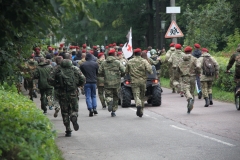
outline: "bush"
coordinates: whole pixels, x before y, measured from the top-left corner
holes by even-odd
[[[35,104],[26,97],[15,92],[0,90],[0,127],[1,125],[0,134],[0,159],[3,160],[15,159],[20,160],[30,160],[34,159],[41,160],[57,160],[62,159],[61,154],[57,147],[56,148],[55,139],[56,135],[55,131],[52,131],[52,125],[47,117],[43,115],[41,110],[37,108]]]
[[[233,66],[231,70],[232,74],[229,74],[225,73],[226,69],[229,59],[230,58],[220,57],[214,57],[218,63],[220,68],[219,71],[219,78],[215,80],[213,85],[220,89],[221,90],[229,92],[233,92],[233,91],[235,87],[234,76],[235,70],[235,66]],[[166,58],[163,56],[161,57],[163,61],[161,68],[161,76],[165,78],[169,78],[169,74],[168,72],[169,68],[167,63],[164,59]]]

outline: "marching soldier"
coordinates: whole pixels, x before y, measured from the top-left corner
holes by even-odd
[[[172,93],[176,93],[173,83],[173,76],[174,78],[172,64],[170,63],[168,63],[168,65],[169,71],[168,69],[169,73],[170,82],[170,86],[172,89]],[[167,51],[166,56],[166,61],[168,61],[173,53],[174,53],[176,49],[175,48],[175,44],[173,43],[170,44],[170,49]]]

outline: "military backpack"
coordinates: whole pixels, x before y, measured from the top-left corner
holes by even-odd
[[[60,87],[59,88],[63,89],[68,92],[71,91],[72,91],[76,90],[77,86],[77,77],[75,75],[74,71],[71,67],[65,68],[61,67],[58,72],[57,75],[56,79],[59,84]]]
[[[214,76],[216,72],[216,70],[214,62],[210,56],[206,56],[208,57],[204,57],[203,60],[203,65],[202,67],[203,71],[203,75],[208,76]]]

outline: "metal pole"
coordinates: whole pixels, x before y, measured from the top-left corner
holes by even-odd
[[[173,19],[176,23],[176,15],[177,14],[173,13],[171,15],[171,21],[173,21]],[[173,8],[175,5],[175,0],[170,0],[170,4]],[[177,42],[177,38],[172,38],[172,42],[176,44]]]

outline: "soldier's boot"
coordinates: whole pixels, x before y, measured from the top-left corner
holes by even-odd
[[[101,109],[106,109],[106,105],[105,105],[101,107],[103,108]]]
[[[212,94],[209,94],[209,104],[212,105],[213,105],[212,96]]]
[[[108,111],[111,112],[112,112],[113,108],[113,101],[110,101],[108,104]]]
[[[77,122],[77,116],[76,115],[72,115],[71,114],[70,119],[73,125],[75,131],[77,131],[79,128],[79,126]]]
[[[141,106],[137,106],[136,116],[137,114],[137,116],[141,116],[142,115],[141,110]]]
[[[116,117],[115,111],[114,113],[112,110],[111,117]]]
[[[54,118],[55,116],[55,119],[58,115],[59,110],[60,112],[60,108],[55,108]]]
[[[184,97],[184,94],[181,90],[180,95],[182,97]]]
[[[193,109],[193,105],[194,101],[191,97],[189,100],[188,98],[188,103],[187,107],[188,109],[187,113],[190,114],[191,110]]]
[[[71,137],[71,132],[73,131],[65,131],[65,137]]]
[[[92,109],[89,109],[89,117],[93,117],[94,112],[93,111]]]
[[[33,97],[36,98],[37,98],[37,95],[35,90],[33,90]]]
[[[175,88],[172,88],[172,93],[176,93]]]
[[[205,106],[203,107],[208,107],[209,105],[209,98],[207,97],[203,98],[205,99]]]
[[[96,109],[93,109],[94,115],[98,114],[98,113]]]
[[[202,97],[202,91],[199,91],[198,95],[198,99],[201,99]]]

